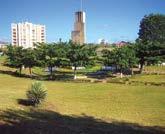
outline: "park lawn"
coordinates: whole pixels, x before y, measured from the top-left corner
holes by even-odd
[[[163,72],[164,74],[165,70],[165,66],[145,66],[144,71],[153,72]]]
[[[130,80],[131,81],[147,82],[163,83],[165,83],[165,75],[138,75],[131,77]]]
[[[90,116],[101,119],[107,122],[114,120],[135,123],[146,126],[165,126],[165,86],[141,86],[121,85],[117,84],[91,83],[71,83],[48,81],[42,82],[46,85],[48,93],[46,101],[38,108],[40,109],[49,110],[57,112],[63,115],[69,115],[84,116],[82,115]],[[0,74],[0,111],[2,112],[9,109],[16,110],[20,110],[29,111],[30,107],[22,106],[17,103],[17,99],[26,99],[25,94],[28,87],[34,80],[27,79],[23,78],[18,78],[4,74]]]
[[[70,68],[58,68],[57,71],[52,72],[54,73],[52,74],[59,77],[60,76],[67,76],[71,78],[72,78],[74,74],[74,70],[73,70]],[[87,74],[88,73],[96,72],[97,71],[101,69],[101,65],[97,65],[93,67],[88,67],[84,69],[77,70],[77,76],[83,76]],[[9,67],[4,65],[5,61],[7,61],[7,57],[5,56],[0,56],[0,71],[2,72],[6,72],[10,71],[11,72],[15,72],[19,70],[19,69]],[[46,77],[47,78],[49,74],[47,71],[44,71],[48,69],[47,68],[37,67],[33,67],[32,69],[33,75],[42,77]],[[24,75],[28,75],[26,76],[30,75],[29,72],[29,68],[23,68],[21,74]]]

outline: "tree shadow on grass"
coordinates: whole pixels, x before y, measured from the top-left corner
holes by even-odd
[[[88,73],[85,75],[89,78],[101,79],[112,78],[113,78],[113,76],[108,74],[110,72],[106,71],[104,71],[100,70],[95,72],[89,73]]]
[[[50,75],[42,75],[35,73],[34,72],[32,76],[25,74],[18,74],[17,72],[11,71],[0,70],[0,74],[5,74],[16,77],[22,78],[26,78],[38,80],[42,80],[51,81],[49,80],[54,81],[54,80],[57,81],[66,81],[73,80],[73,76],[68,74],[63,73],[59,73],[54,75],[53,76],[50,80]]]
[[[0,122],[6,122],[4,123],[0,123],[0,134],[163,134],[165,133],[164,128],[156,127],[151,127],[141,126],[137,124],[134,124],[112,120],[110,123],[84,115],[80,116],[81,117],[76,116],[72,116],[62,115],[58,113],[51,111],[36,110],[32,109],[29,112],[22,110],[17,111],[9,109],[10,110],[3,111],[0,115]]]
[[[35,103],[34,102],[27,99],[17,99],[18,104],[25,106],[35,106]]]
[[[0,74],[5,74],[10,75],[16,77],[29,78],[34,79],[38,78],[36,76],[32,76],[25,74],[19,74],[18,72],[14,71],[10,71],[0,70]]]

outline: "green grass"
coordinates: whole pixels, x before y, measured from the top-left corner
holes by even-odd
[[[99,83],[95,84],[89,83],[84,84],[80,83],[74,83],[52,82],[44,82],[48,90],[48,95],[46,100],[43,105],[40,106],[41,109],[55,111],[62,114],[67,115],[74,115],[79,116],[83,114],[97,118],[99,118],[105,121],[109,121],[112,119],[133,123],[137,123],[141,125],[154,126],[165,126],[165,92],[164,87],[148,86],[129,86],[114,84],[107,84]],[[17,104],[17,99],[22,99],[26,98],[25,93],[29,85],[31,84],[32,80],[28,79],[20,78],[16,78],[8,75],[4,75],[0,74],[0,112],[9,109],[18,110],[22,109],[29,110],[29,108]]]
[[[165,66],[145,66],[144,71],[148,71],[151,72],[149,71],[154,72],[165,72]]]
[[[59,77],[59,76],[62,77],[64,76],[62,75],[70,77],[73,79],[74,71],[70,68],[58,68],[58,71],[53,72],[53,74]],[[84,69],[78,70],[77,71],[77,76],[83,76],[87,74],[88,73],[96,72],[97,71],[101,69],[101,65],[97,65],[93,67],[88,67]],[[49,73],[45,71],[45,68],[37,67],[33,67],[32,70],[33,74],[41,77],[45,77],[48,78]],[[14,68],[10,68],[10,67],[4,65],[3,62],[4,64],[6,60],[6,56],[0,56],[0,71],[9,71],[14,72],[19,69]],[[23,69],[22,72],[23,75],[30,75],[29,73],[29,69],[27,68],[25,69]],[[63,79],[65,79],[64,77]]]
[[[132,85],[100,83],[77,83],[69,82],[43,81],[47,88],[48,95],[46,100],[43,104],[36,108],[29,107],[18,104],[17,99],[26,99],[25,95],[28,87],[34,80],[16,77],[4,74],[0,74],[0,133],[7,134],[11,133],[16,134],[20,132],[27,134],[36,133],[51,134],[50,130],[57,133],[63,134],[65,129],[69,133],[82,133],[92,134],[90,133],[99,134],[116,133],[122,134],[123,132],[137,134],[146,132],[148,134],[149,131],[154,131],[154,126],[161,127],[165,126],[165,86],[137,85]],[[165,75],[137,75],[130,78],[130,81],[153,82],[165,82]],[[83,73],[92,72],[97,70],[101,67],[97,66],[96,67],[78,71],[79,76]],[[43,69],[35,67],[33,71],[39,75],[47,75],[47,73],[43,71]],[[5,71],[14,71],[17,70],[1,65],[0,70]],[[72,76],[72,70],[66,69],[60,69],[61,72]],[[5,58],[0,56],[0,64],[4,62]],[[165,70],[154,67],[150,67],[151,71],[156,68],[159,70]],[[24,70],[23,73],[28,75],[28,70]],[[9,130],[9,132],[5,131],[4,127]],[[11,129],[11,125],[17,128]]]
[[[134,77],[130,78],[130,80],[144,82],[150,82],[161,83],[165,83],[165,75],[135,75],[137,76],[132,76]]]
[[[6,56],[0,56],[0,64],[4,63],[5,59],[6,61]]]

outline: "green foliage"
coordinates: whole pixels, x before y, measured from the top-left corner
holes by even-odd
[[[126,69],[131,68],[135,65],[137,64],[137,60],[136,55],[134,48],[134,46],[132,45],[128,45],[120,48],[115,48],[115,49],[111,51],[107,50],[103,50],[102,53],[103,55],[104,65],[109,66],[110,66],[114,65],[120,69],[120,73],[121,72]]]
[[[45,61],[46,65],[50,68],[51,76],[53,71],[52,69],[54,66],[58,66],[57,57],[58,59],[57,54],[54,44],[48,44],[46,47],[46,51],[45,49],[46,53]]]
[[[28,100],[34,103],[34,105],[38,105],[39,104],[45,99],[47,94],[44,86],[41,82],[36,82],[32,83],[32,84],[30,88],[27,92],[26,94],[28,99],[30,99]]]
[[[76,67],[83,66],[87,66],[93,64],[94,64],[93,61],[96,55],[96,47],[89,46],[83,45],[75,44],[72,42],[70,42],[69,45],[69,49],[67,55],[68,58],[70,62],[70,65]]]
[[[136,42],[135,48],[136,54],[136,55],[139,59],[139,64],[141,65],[140,69],[140,73],[141,71],[142,73],[143,67],[147,61],[147,64],[159,63],[158,60],[161,62],[165,61],[163,59],[165,51],[165,45],[163,44],[161,44],[158,42],[143,41],[138,39]],[[163,57],[159,59],[155,57]]]
[[[120,70],[121,70],[125,69],[129,67],[129,61],[128,57],[129,59],[128,55],[129,53],[127,48],[126,47],[123,47],[115,49],[115,59],[114,59],[117,66],[119,66]]]
[[[35,51],[34,50],[29,48],[30,49],[24,49],[23,54],[23,63],[25,67],[29,67],[29,71],[31,75],[32,73],[32,69],[31,71],[32,67],[35,67],[33,66],[37,65],[37,61]]]
[[[21,75],[21,72],[23,64],[23,56],[24,58],[23,52],[23,48],[22,47],[8,46],[6,54],[8,57],[8,65],[13,66],[11,67],[19,68],[19,72]]]
[[[12,46],[8,46],[6,53],[6,54],[8,58],[8,65],[12,67],[19,68],[20,70],[20,75],[21,73],[22,68],[23,64],[24,66],[29,68],[30,74],[32,73],[31,68],[32,70],[32,66],[33,68],[37,63],[35,52],[34,50],[29,48],[30,49],[23,49],[22,47]]]
[[[140,27],[139,34],[139,38],[136,43],[137,45],[136,50],[138,58],[140,59],[139,62],[141,66],[140,70],[142,73],[143,67],[146,61],[149,62],[153,62],[153,57],[157,56],[164,55],[165,49],[165,15],[159,14],[151,14],[149,15],[144,17],[141,22]]]
[[[156,56],[154,57],[147,57],[146,60],[147,61],[147,65],[156,65],[161,64],[161,60],[162,62],[163,60],[161,56]]]
[[[67,44],[60,42],[62,43],[58,43],[44,44],[43,43],[37,44],[35,51],[36,51],[38,64],[40,66],[46,67],[47,66],[50,70],[51,76],[52,78],[53,71],[53,67],[59,67],[67,63],[65,63],[66,60],[65,59],[67,50],[66,45]]]
[[[130,44],[132,45],[129,45],[126,47],[127,51],[127,56],[128,60],[129,68],[133,68],[136,64],[137,66],[138,58],[136,55],[135,45],[134,44]]]
[[[44,67],[46,67],[46,61],[45,63],[46,59],[46,50],[47,44],[43,43],[38,43],[36,44],[35,45],[35,49],[34,50],[36,54],[37,58],[36,56],[37,60],[37,66]]]
[[[140,26],[139,35],[139,39],[141,39],[143,41],[149,41],[154,42],[156,41],[160,43],[165,43],[165,15],[161,14],[151,14],[149,15],[144,17],[141,22]]]
[[[89,46],[77,44],[72,42],[69,42],[69,49],[67,55],[68,60],[69,58],[69,62],[70,66],[73,66],[74,68],[74,76],[76,80],[76,73],[77,67],[85,67],[91,65],[95,64],[94,63],[94,59],[96,55],[96,47]]]
[[[30,67],[31,69],[34,65],[35,67],[37,60],[36,62],[36,57],[35,53],[33,49],[29,48],[30,49],[24,49],[23,54],[23,62],[25,66],[26,67]]]
[[[102,51],[102,55],[103,59],[102,59],[105,66],[110,66],[115,64],[114,57],[115,59],[115,52],[114,51],[110,51],[110,50],[105,49]]]

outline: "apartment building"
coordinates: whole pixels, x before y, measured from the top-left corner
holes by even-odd
[[[33,24],[28,22],[25,22],[21,23],[17,23],[19,24],[13,23],[11,25],[11,29],[12,41],[12,45],[18,46],[22,46],[24,48],[34,48],[34,43],[45,43],[46,41],[46,29],[45,25],[43,25]]]

